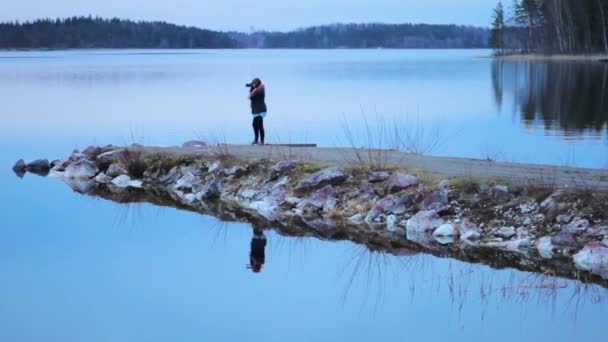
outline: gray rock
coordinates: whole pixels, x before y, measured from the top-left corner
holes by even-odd
[[[461,240],[475,241],[480,239],[481,238],[481,234],[477,231],[472,230],[468,230],[460,235]]]
[[[588,228],[585,234],[586,236],[597,237],[601,237],[608,236],[608,226],[602,226],[598,227]]]
[[[516,231],[514,227],[502,227],[496,230],[495,229],[494,235],[505,239],[509,239],[516,235]]]
[[[405,212],[409,206],[410,207],[413,203],[416,197],[416,193],[408,192],[399,197],[395,202],[394,206],[389,210],[389,213],[393,213],[399,215],[405,213]]]
[[[417,184],[417,177],[408,174],[398,173],[394,173],[389,177],[388,182],[388,194],[392,193],[407,189],[412,186]]]
[[[99,170],[95,164],[90,161],[86,159],[81,159],[77,161],[70,164],[66,167],[64,172],[63,177],[71,179],[89,179],[95,177]]]
[[[182,177],[177,180],[174,186],[174,189],[181,190],[189,190],[193,189],[196,185],[200,185],[201,183],[201,179],[190,171],[187,171]]]
[[[106,172],[106,174],[110,177],[114,178],[121,175],[128,174],[128,172],[124,164],[119,162],[115,162],[117,163],[112,163],[108,168]]]
[[[377,171],[371,173],[368,180],[369,180],[370,183],[375,183],[382,182],[388,179],[390,175],[389,172],[383,171]]]
[[[206,183],[203,187],[201,191],[196,194],[196,198],[199,200],[214,200],[220,198],[222,191],[222,185],[219,178],[217,177],[212,180]]]
[[[275,164],[272,168],[272,170],[279,174],[282,174],[293,170],[297,167],[298,163],[295,161],[288,160],[290,161],[282,161]]]
[[[326,211],[330,211],[332,206],[335,207],[336,199],[336,193],[334,188],[330,185],[326,185],[326,186],[317,191],[311,196],[302,200],[296,207],[305,211],[310,210],[324,209]]]
[[[438,211],[448,205],[448,190],[444,188],[438,190],[433,192],[424,198],[420,206],[421,210],[433,210]]]
[[[552,244],[562,249],[577,249],[579,245],[578,241],[577,241],[574,233],[567,231],[563,231],[558,234],[551,237]]]
[[[316,173],[305,179],[300,181],[295,188],[294,192],[297,196],[301,196],[308,191],[320,188],[327,185],[336,185],[341,183],[346,180],[346,176],[342,173],[334,169],[326,169]]]
[[[189,149],[199,149],[207,147],[207,143],[202,141],[196,140],[191,140],[182,144],[182,148]]]
[[[529,202],[519,205],[519,207],[520,211],[524,214],[527,214],[532,213],[536,211],[538,207],[536,203],[537,202]]]
[[[280,206],[285,200],[287,192],[284,187],[289,181],[288,177],[282,177],[281,179],[265,184],[253,197],[255,201],[248,205],[250,209],[254,210],[269,221],[277,220],[280,214]],[[302,210],[296,208],[291,211],[296,215],[302,215]]]
[[[589,226],[589,221],[585,219],[574,219],[571,223],[564,227],[564,230],[570,232],[576,232],[585,231]]]
[[[102,184],[109,183],[112,181],[112,178],[103,173],[99,173],[95,178],[95,182],[96,181],[99,183],[104,183]]]
[[[450,181],[446,179],[444,179],[438,182],[438,188],[443,189],[447,189],[449,187],[450,183]]]
[[[584,247],[582,251],[574,255],[574,264],[580,269],[585,270],[600,276],[605,279],[608,279],[608,247],[602,243],[598,242],[591,242]]]
[[[241,166],[233,166],[233,167],[226,169],[223,170],[224,175],[229,176],[233,176],[237,177],[242,175],[247,172],[246,168],[245,168]]]
[[[96,182],[92,180],[88,179],[70,179],[64,178],[63,181],[75,192],[82,194],[87,194],[97,188],[99,184]]]
[[[440,226],[436,229],[434,230],[433,235],[437,237],[449,237],[458,236],[459,234],[458,230],[452,224],[448,223],[447,223]]]
[[[437,212],[430,210],[432,211],[421,211],[419,212],[407,221],[406,228],[408,236],[412,233],[421,233],[434,230],[438,227],[442,225],[445,221],[438,216]]]
[[[375,192],[372,186],[366,181],[362,181],[359,186],[357,198],[360,200],[364,201],[368,201],[374,199],[376,196]]]
[[[114,185],[120,188],[127,188],[131,179],[128,175],[121,175],[116,177],[110,182]]]
[[[26,170],[27,171],[36,174],[42,175],[46,175],[48,174],[50,170],[50,166],[49,161],[45,159],[40,159],[42,160],[36,160],[27,164],[25,168]]]
[[[393,195],[388,195],[375,203],[373,208],[369,211],[365,219],[369,223],[373,221],[382,214],[387,213],[393,207],[395,203],[395,199]]]
[[[550,204],[549,207],[545,207],[546,213],[545,217],[547,222],[552,222],[556,220],[558,216],[565,214],[570,208],[571,207],[569,204],[563,203],[557,203],[553,202],[553,204]],[[543,208],[542,205],[541,203],[541,208]]]
[[[124,156],[125,152],[123,149],[117,149],[115,150],[110,150],[112,151],[105,152],[97,156],[95,162],[96,160],[97,165],[109,165],[112,163],[120,160],[120,158]]]
[[[497,201],[503,201],[508,200],[510,196],[509,197],[508,187],[504,185],[498,185],[491,187],[488,191],[488,193],[493,200]]]

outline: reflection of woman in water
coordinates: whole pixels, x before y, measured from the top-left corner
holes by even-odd
[[[265,237],[262,229],[258,228],[254,228],[254,234],[251,241],[250,260],[250,264],[246,267],[250,269],[255,273],[260,273],[265,262],[265,257],[266,237]]]

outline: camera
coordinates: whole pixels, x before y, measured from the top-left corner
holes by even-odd
[[[249,88],[252,88],[253,87],[253,83],[247,83],[245,86]]]

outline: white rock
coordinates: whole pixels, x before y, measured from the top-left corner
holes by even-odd
[[[585,246],[582,251],[574,255],[574,259],[575,265],[579,268],[601,276],[601,277],[608,280],[608,247],[602,243],[596,242],[592,242]]]
[[[553,257],[553,251],[554,247],[551,240],[551,237],[543,237],[538,241],[537,245],[537,249],[542,258],[549,259]]]
[[[364,221],[364,215],[360,214],[356,214],[351,217],[348,219],[352,222],[358,224]]]
[[[114,178],[111,182],[113,184],[118,187],[123,188],[125,188],[129,186],[129,181],[130,183],[131,179],[128,175],[121,175],[119,176]]]
[[[197,199],[196,198],[195,194],[191,193],[189,193],[182,196],[189,202],[193,202]]]
[[[208,166],[208,172],[210,173],[215,171],[219,169],[221,165],[219,161],[217,161]]]
[[[442,237],[457,236],[458,232],[452,224],[448,223],[440,226],[433,232],[433,235],[437,237]]]
[[[137,188],[142,188],[143,186],[143,182],[140,180],[132,180],[128,182],[128,186],[130,187]]]
[[[394,215],[388,215],[386,218],[386,226],[388,231],[393,232],[396,230],[397,226],[397,222],[398,220],[396,216]]]

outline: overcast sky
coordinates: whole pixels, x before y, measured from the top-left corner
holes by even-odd
[[[142,20],[163,20],[175,23],[224,30],[249,30],[252,26],[256,29],[273,29],[286,30],[311,25],[341,22],[379,22],[400,23],[404,22],[425,23],[447,23],[488,26],[492,9],[498,0],[219,0],[215,1],[201,0],[35,0],[0,0],[0,20],[26,20],[44,17],[63,17],[75,15],[94,15]]]

